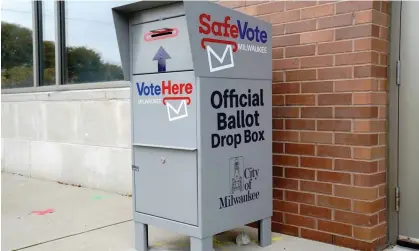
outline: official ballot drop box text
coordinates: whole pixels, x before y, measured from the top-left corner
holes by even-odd
[[[269,245],[271,240],[272,192],[272,74],[271,24],[211,2],[199,1],[172,2],[142,1],[114,8],[113,13],[125,79],[131,81],[132,147],[133,191],[136,250],[147,250],[147,228],[149,224],[168,229],[191,237],[191,250],[212,250],[212,235],[253,222],[259,221],[259,245],[264,246]]]

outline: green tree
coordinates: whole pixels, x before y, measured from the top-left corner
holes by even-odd
[[[33,86],[33,62],[32,31],[19,25],[2,22],[1,27],[1,48],[2,72],[1,76],[2,84],[2,88]],[[123,74],[120,66],[103,62],[101,55],[92,49],[83,46],[81,47],[67,47],[67,63],[68,83],[81,83],[119,80],[123,79]],[[55,45],[53,41],[43,41],[43,47],[44,51],[43,58],[44,79],[42,84],[55,84]]]
[[[13,67],[20,66],[31,66],[33,61],[33,55],[32,32],[30,29],[14,24],[7,23],[5,22],[1,22],[1,51],[2,69],[9,69]]]

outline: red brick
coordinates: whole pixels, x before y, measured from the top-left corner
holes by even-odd
[[[315,172],[314,170],[298,168],[286,168],[285,171],[285,176],[286,178],[301,179],[314,180],[315,178]]]
[[[298,180],[288,179],[283,178],[273,177],[273,185],[275,188],[288,189],[293,189],[297,190],[298,188]]]
[[[371,77],[382,78],[386,78],[387,76],[387,68],[386,66],[366,65],[364,66],[355,66],[354,69],[354,74],[355,78]]]
[[[335,222],[320,220],[318,220],[318,229],[322,231],[325,231],[335,233],[341,235],[352,236],[352,227],[353,226],[349,225]]]
[[[338,172],[320,171],[318,171],[317,174],[317,179],[318,181],[327,182],[337,183],[346,184],[351,184],[351,174]]]
[[[365,64],[370,63],[374,64],[378,64],[379,57],[378,53],[374,52],[354,52],[356,53],[340,54],[335,56],[335,65],[348,65]]]
[[[272,58],[275,59],[280,59],[284,57],[284,48],[274,48],[276,49],[272,49]]]
[[[284,119],[273,119],[273,129],[278,129],[276,130],[280,129],[278,130],[284,129],[283,120]]]
[[[312,82],[302,83],[301,86],[301,92],[304,93],[318,93],[333,92],[333,82],[331,81],[322,81],[318,82]]]
[[[332,194],[332,185],[327,183],[314,182],[310,181],[305,181],[301,180],[300,183],[300,190],[310,192],[326,194]]]
[[[273,82],[283,82],[284,80],[284,72],[282,71],[275,71],[277,72],[272,72],[272,76]]]
[[[345,145],[366,146],[370,146],[377,145],[378,143],[378,134],[365,134],[345,133],[336,133],[335,136],[335,143],[338,144]]]
[[[272,23],[273,24],[277,24],[295,21],[300,20],[300,10],[296,10],[292,11],[289,11],[277,13],[273,14],[269,16],[268,21]]]
[[[301,166],[304,167],[319,169],[332,169],[332,165],[333,163],[332,159],[327,158],[309,157],[301,156]]]
[[[294,1],[286,1],[285,9],[286,11],[295,9],[299,9],[308,7],[316,5],[316,2],[314,1],[302,1],[296,0]]]
[[[344,223],[352,224],[358,226],[373,226],[377,224],[378,223],[378,219],[377,214],[371,215],[359,214],[355,213],[336,210],[335,209],[334,220],[336,221]]]
[[[322,131],[351,131],[351,121],[349,120],[317,120],[317,130]]]
[[[309,70],[294,70],[286,71],[286,81],[302,81],[315,80],[316,78],[316,71],[315,69],[311,69]]]
[[[292,57],[310,56],[315,55],[315,45],[304,45],[300,46],[294,46],[286,47],[285,52],[285,57],[289,58]]]
[[[284,214],[283,212],[273,211],[272,221],[274,222],[278,222],[282,223],[284,222],[284,218],[283,214]],[[256,223],[255,228],[257,228],[258,227]]]
[[[366,200],[372,200],[378,198],[378,189],[376,188],[365,188],[348,186],[338,185],[334,185],[334,195],[342,197],[355,199]]]
[[[372,173],[377,172],[378,168],[378,162],[376,161],[365,161],[353,160],[339,159],[335,159],[335,170],[347,171],[351,172],[364,173]]]
[[[317,21],[315,20],[310,20],[306,21],[302,21],[289,23],[285,24],[285,32],[286,34],[297,33],[315,30]]]
[[[272,222],[272,230],[273,232],[277,232],[288,235],[294,236],[298,236],[298,231],[299,233],[298,227],[289,225],[282,224],[280,223]]]
[[[279,211],[293,213],[298,213],[298,205],[297,203],[282,201],[277,200],[273,200],[273,206],[274,210]]]
[[[371,91],[378,90],[378,84],[377,80],[369,79],[358,79],[354,80],[349,80],[335,81],[335,91],[338,92],[348,92],[367,91]]]
[[[333,244],[334,236],[331,234],[318,231],[301,228],[301,237],[303,238],[326,243]]]
[[[377,118],[378,116],[378,108],[376,107],[336,107],[335,110],[335,117],[338,118]]]
[[[323,31],[318,31],[308,32],[300,34],[300,43],[302,44],[315,43],[322,42],[333,41],[334,37],[334,30],[321,30]]]
[[[283,192],[285,190],[277,189],[274,188],[273,191],[273,198],[275,199],[282,200],[284,199]]]
[[[379,36],[379,26],[378,26],[371,24],[362,24],[364,25],[359,25],[341,28],[336,29],[335,38],[337,39],[335,40],[353,39],[355,38],[368,37],[372,36],[377,37]]]
[[[315,202],[315,196],[314,194],[306,193],[291,191],[285,191],[285,197],[286,201],[298,202],[299,203],[314,204]]]
[[[348,40],[344,41],[331,42],[323,43],[319,43],[318,46],[318,53],[319,55],[326,54],[330,54],[347,52],[351,52],[352,50],[352,41],[349,41]]]
[[[376,186],[380,184],[382,184],[386,182],[386,172],[380,172],[382,173],[370,174],[354,174],[354,184],[355,186],[370,187]]]
[[[285,122],[285,129],[298,130],[314,130],[315,128],[315,120],[301,119],[286,119]]]
[[[384,210],[380,212],[379,215],[379,223],[386,222],[387,220],[387,214],[386,210]]]
[[[366,228],[354,226],[354,237],[358,239],[369,241],[371,241],[375,239],[386,235],[387,227],[386,223],[370,228]]]
[[[297,131],[273,131],[273,140],[276,141],[287,141],[298,142],[299,140],[299,132]]]
[[[318,19],[318,28],[321,29],[332,28],[337,27],[341,27],[345,26],[352,25],[352,22],[353,18],[352,14],[346,14],[342,15],[337,15],[335,16]]]
[[[384,27],[380,27],[380,33],[379,38],[387,40],[389,39],[389,29]]]
[[[278,25],[272,26],[272,36],[284,35],[285,33],[285,25],[283,24]]]
[[[387,41],[378,39],[376,38],[364,38],[362,39],[358,39],[354,41],[354,47],[355,51],[373,50],[376,51],[386,53],[388,53],[388,48],[387,50],[388,43]]]
[[[360,201],[354,200],[353,204],[354,208],[353,211],[356,212],[365,214],[369,214],[378,212],[384,209],[386,209],[386,199],[384,198],[383,198],[373,201]]]
[[[352,78],[352,73],[353,75],[352,68],[353,67],[336,67],[332,68],[328,68],[318,69],[318,79],[324,80],[337,79],[343,79]]]
[[[377,239],[376,241],[370,242],[362,241],[351,238],[348,238],[341,236],[336,235],[334,241],[335,239],[335,245],[342,246],[353,249],[357,250],[368,251],[373,251],[377,250],[377,248],[378,247],[386,243],[386,238],[384,238],[384,240]],[[382,248],[379,248],[378,250],[382,250],[383,246]],[[383,244],[379,244],[382,243],[384,243]]]
[[[314,132],[300,132],[300,137],[301,137],[300,141],[306,143],[322,143],[326,144],[329,143],[333,143],[333,135],[332,133]]]
[[[383,197],[387,195],[387,185],[384,183],[380,183],[383,184],[379,186],[379,197]]]
[[[292,154],[310,155],[314,155],[315,150],[315,146],[312,144],[301,144],[289,143],[285,143],[285,153]]]
[[[254,6],[256,9],[256,15],[261,15],[266,14],[279,12],[284,11],[284,6],[285,6],[284,2],[280,1],[275,1],[277,2],[273,2],[261,4]]]
[[[302,107],[301,110],[301,117],[304,118],[331,118],[333,115],[333,108],[331,107]]]
[[[344,1],[346,2],[342,2],[336,3],[336,12],[337,14],[341,13],[356,12],[354,11],[366,10],[370,9],[375,8],[378,10],[380,9],[380,5],[379,1]],[[377,2],[379,3],[374,3]]]
[[[280,84],[273,84],[273,93],[276,94],[294,93],[299,93],[300,91],[300,84],[298,83],[282,83]]]
[[[276,153],[283,153],[284,151],[283,143],[281,143],[273,142],[273,152]]]
[[[302,19],[308,19],[315,18],[332,15],[334,14],[334,4],[326,4],[328,5],[324,5],[308,8],[304,9],[301,11],[301,15]]]
[[[317,195],[317,205],[330,208],[346,210],[351,210],[351,200],[349,199],[334,197],[321,195]]]
[[[321,105],[348,105],[352,104],[352,94],[348,93],[344,93],[346,94],[319,94],[318,99],[318,104]]]
[[[372,23],[373,19],[372,12],[373,11],[372,9],[364,11],[355,13],[355,24]]]
[[[283,170],[284,168],[280,166],[273,166],[273,176],[276,177],[281,177],[285,176],[283,174]]]
[[[388,27],[389,25],[389,15],[385,13],[380,12],[380,11],[373,10],[372,15],[372,22],[381,26]]]
[[[272,62],[272,66],[273,70],[282,70],[291,69],[295,69],[299,68],[299,63],[300,65],[299,59],[281,59],[277,60],[273,60]]]
[[[351,157],[351,151],[350,147],[343,146],[323,145],[318,145],[317,148],[317,154],[318,156],[329,157],[338,157],[347,158]]]
[[[301,215],[310,216],[318,218],[327,219],[331,219],[331,210],[327,208],[312,206],[310,205],[300,204],[300,213]]]
[[[386,121],[384,120],[354,120],[353,123],[353,131],[356,132],[386,132]]]
[[[285,223],[290,225],[294,225],[299,227],[303,227],[314,228],[315,226],[315,221],[313,218],[301,216],[299,215],[290,214],[286,213],[285,216]]]
[[[300,44],[300,35],[298,34],[292,34],[294,35],[283,36],[273,37],[272,40],[272,47],[280,47],[296,45]]]
[[[356,159],[367,160],[371,160],[379,158],[385,158],[386,154],[386,147],[355,147],[353,148],[354,158]]]
[[[353,104],[358,105],[386,105],[387,103],[387,94],[383,92],[384,93],[354,93],[354,95]]]
[[[315,105],[315,95],[309,95],[305,94],[303,95],[286,95],[285,104],[288,105]]]
[[[298,158],[297,156],[287,155],[273,155],[273,160],[274,160],[273,164],[277,165],[290,166],[298,166]]]
[[[235,8],[240,7],[245,5],[245,2],[243,1],[235,1],[225,0],[221,0],[221,1],[217,3],[219,4],[226,7],[231,8]]]
[[[301,68],[306,68],[323,67],[332,66],[333,64],[333,56],[316,56],[314,57],[307,57],[301,58]]]
[[[273,107],[272,110],[272,116],[275,118],[298,118],[299,116],[299,108],[295,107]]]
[[[275,106],[283,106],[285,103],[284,99],[285,101],[284,95],[273,95],[272,98],[272,105]]]

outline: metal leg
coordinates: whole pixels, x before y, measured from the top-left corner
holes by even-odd
[[[148,249],[148,225],[137,222],[135,222],[135,249],[138,251],[147,251]]]
[[[193,251],[213,251],[213,240],[212,236],[211,236],[204,239],[199,239],[194,237],[190,237],[190,250]]]
[[[259,221],[258,233],[259,245],[259,246],[263,247],[267,246],[271,244],[271,217],[269,217]]]

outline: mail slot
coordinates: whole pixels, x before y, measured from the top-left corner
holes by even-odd
[[[258,222],[259,246],[268,246],[271,242],[272,192],[272,31],[269,23],[208,1],[140,1],[112,8],[124,76],[130,83],[131,94],[133,205],[135,228],[135,249],[141,251],[148,250],[148,224],[189,236],[192,251],[213,251],[212,238],[219,233],[254,222]]]

